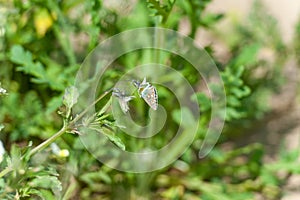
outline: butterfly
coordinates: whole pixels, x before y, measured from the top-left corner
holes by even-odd
[[[113,95],[118,98],[120,107],[121,107],[122,111],[126,114],[129,110],[128,102],[134,98],[136,97],[132,96],[127,96],[126,97],[125,92],[122,91],[117,88],[114,88],[112,94]]]
[[[133,79],[133,84],[137,89],[138,87],[138,92],[140,97],[144,99],[144,100],[152,109],[157,110],[158,104],[158,97],[156,88],[148,82],[147,83],[146,78],[144,78],[142,82],[141,82],[134,80]]]

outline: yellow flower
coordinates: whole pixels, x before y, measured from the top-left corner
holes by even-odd
[[[69,155],[69,151],[67,149],[63,149],[59,151],[58,156],[61,157],[68,157]]]
[[[53,20],[51,16],[47,10],[45,9],[41,9],[36,12],[34,16],[34,23],[35,27],[38,37],[43,37],[47,31],[52,25],[53,24]]]
[[[59,157],[62,158],[68,157],[70,153],[69,152],[67,149],[60,149],[58,145],[56,143],[52,143],[50,146],[53,153],[54,154]]]

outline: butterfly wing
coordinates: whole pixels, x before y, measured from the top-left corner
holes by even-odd
[[[124,92],[120,91],[118,88],[114,88],[113,92],[112,94],[118,98],[119,104],[121,108],[122,111],[126,114],[129,110],[128,102],[134,98],[136,97],[132,96],[126,96]]]
[[[119,99],[119,104],[121,108],[121,110],[125,113],[127,113],[129,110],[128,102],[123,99]]]
[[[157,110],[158,104],[158,97],[156,88],[150,84],[147,87],[142,90],[141,96],[145,101],[152,109]]]

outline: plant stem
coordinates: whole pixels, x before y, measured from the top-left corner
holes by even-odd
[[[42,150],[52,143],[58,138],[62,135],[75,124],[78,120],[84,116],[88,110],[103,98],[113,89],[110,89],[102,94],[102,95],[91,104],[82,112],[69,123],[66,125],[65,125],[57,132],[45,141],[40,144],[34,148],[29,152],[28,157],[30,157],[36,153]],[[4,176],[14,170],[10,167],[8,167],[6,168],[0,172],[0,178]],[[20,158],[22,159],[25,157],[23,156]]]
[[[112,89],[109,90],[105,92],[97,99],[91,104],[82,112],[73,119],[69,124],[69,126],[72,126],[73,125],[86,114],[86,112],[98,102],[108,94]]]
[[[68,127],[69,126],[63,126],[62,129],[53,135],[45,141],[40,144],[36,147],[31,150],[29,154],[29,158],[30,157],[39,151],[43,149],[53,142],[58,138],[64,133],[65,133]]]
[[[8,167],[6,168],[0,172],[0,179],[2,177],[13,170],[12,168]]]
[[[86,112],[98,102],[110,92],[108,91],[106,91],[97,99],[91,104],[82,112],[76,117],[68,124],[63,126],[61,130],[56,133],[48,139],[36,147],[31,150],[29,154],[29,158],[30,157],[34,154],[43,149],[53,142],[69,129],[81,118],[83,117]]]

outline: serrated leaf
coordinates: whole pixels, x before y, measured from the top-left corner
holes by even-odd
[[[19,45],[15,45],[11,48],[10,55],[10,60],[15,63],[20,64],[31,65],[33,64],[32,60],[32,56],[30,52],[26,51],[24,51],[23,47]]]
[[[153,12],[154,16],[160,16],[162,17],[162,21],[163,23],[166,22],[167,19],[175,2],[176,1],[168,1],[168,4],[163,6],[159,0],[147,0],[148,6],[148,8],[152,9],[154,13]]]
[[[22,46],[18,45],[14,45],[11,49],[10,56],[10,60],[15,63],[21,65],[16,69],[19,71],[21,71],[27,74],[34,76],[34,78],[32,80],[33,82],[38,83],[49,83],[46,72],[43,65],[39,62],[34,62],[32,59],[32,55],[29,51],[25,51]]]
[[[25,72],[23,73],[29,74],[35,77],[31,79],[32,81],[32,82],[40,84],[48,83],[49,82],[45,71],[41,63],[37,62],[38,63],[33,63],[29,65],[25,65],[25,64],[16,68],[18,69],[16,70],[20,71]]]

